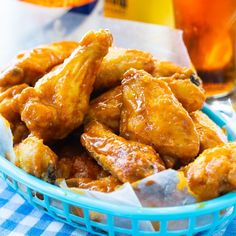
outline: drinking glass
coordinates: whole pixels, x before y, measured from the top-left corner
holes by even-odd
[[[203,81],[203,85],[206,91],[208,96],[223,96],[228,94],[234,90],[236,78],[236,43],[235,39],[236,33],[235,27],[236,15],[236,0],[173,0],[174,5],[175,19],[176,27],[182,29],[184,33],[183,35],[184,41],[188,50],[192,62]]]

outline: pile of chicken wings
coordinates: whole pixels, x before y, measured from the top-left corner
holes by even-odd
[[[110,32],[102,29],[96,32],[90,31],[78,42],[66,41],[43,45],[17,55],[8,67],[0,73],[0,113],[10,124],[14,139],[14,149],[16,156],[15,165],[23,169],[28,173],[49,182],[54,183],[56,179],[65,179],[69,187],[75,187],[105,192],[112,192],[119,186],[126,182],[133,183],[146,177],[169,168],[175,169],[183,173],[187,180],[189,188],[198,199],[203,200],[210,199],[236,189],[236,142],[228,143],[227,138],[223,131],[200,110],[204,104],[205,98],[201,80],[192,68],[182,68],[170,62],[158,60],[149,53],[138,50],[118,48],[112,47],[112,36]]]

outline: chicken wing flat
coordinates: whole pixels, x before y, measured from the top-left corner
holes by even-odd
[[[121,86],[119,86],[106,92],[90,102],[90,107],[85,119],[85,123],[87,123],[92,120],[96,120],[104,124],[116,132],[120,131],[119,130],[120,116],[121,112],[122,100],[122,91]]]
[[[218,146],[214,148],[205,150],[200,156],[196,158],[194,162],[191,163],[183,169],[186,177],[187,176],[188,184],[191,190],[197,197],[199,201],[208,200],[219,196],[223,194],[236,189],[236,142],[233,142]]]
[[[205,95],[204,91],[202,87],[202,82],[201,80],[192,69],[186,67],[182,68],[170,62],[166,61],[159,61],[155,60],[155,68],[152,74],[155,77],[163,80],[168,83],[168,85],[171,89],[175,96],[187,111],[190,112],[195,111],[201,109],[204,103],[205,99]]]
[[[131,140],[134,140],[151,145],[154,147],[161,156],[169,156],[180,159],[184,162],[187,162],[196,157],[199,151],[199,138],[194,124],[187,111],[182,106],[175,97],[168,86],[165,82],[154,78],[149,74],[144,71],[132,69],[123,74],[125,79],[122,82],[123,103],[121,116],[120,127],[121,136]]]
[[[62,63],[73,51],[78,45],[78,42],[68,41],[61,41],[63,42],[58,42],[46,45],[40,46],[28,51],[20,53],[16,57],[8,67],[0,73],[0,87],[7,87],[19,84],[24,83],[31,85],[34,85],[37,80],[42,76],[48,72],[55,66]]]
[[[16,160],[14,164],[24,170],[28,173],[45,180],[46,181],[50,182],[54,182],[55,180],[55,171],[57,159],[57,155],[47,146],[43,144],[43,140],[39,139],[36,137],[29,137],[19,144],[14,146],[14,150],[16,155]]]
[[[222,129],[215,124],[209,117],[202,112],[200,111],[196,111],[190,114],[190,115],[194,123],[200,138],[200,152],[201,152],[206,149],[215,147],[222,144],[227,143],[227,138]]]
[[[105,90],[116,86],[120,84],[122,79],[122,76],[128,69],[133,68],[138,69],[142,69],[148,72],[152,72],[154,68],[154,62],[151,54],[138,50],[131,49],[115,48],[110,48],[108,55],[104,59],[102,63],[101,67],[98,73],[94,86],[95,90]]]
[[[89,123],[81,137],[81,141],[82,145],[86,148],[92,157],[106,170],[110,172],[113,176],[117,178],[122,182],[133,182],[158,172],[164,170],[165,168],[163,163],[159,156],[152,147],[133,141],[128,141],[123,138],[118,136],[113,133],[107,128],[97,121],[93,121]]]
[[[62,139],[74,129],[78,127],[83,121],[84,116],[88,109],[90,94],[92,90],[96,75],[103,58],[107,53],[112,41],[112,37],[109,31],[105,30],[101,30],[97,32],[91,31],[83,38],[79,44],[80,45],[63,64],[59,65],[56,69],[47,74],[39,80],[37,82],[34,88],[27,88],[21,93],[17,100],[21,118],[34,136],[44,139],[45,141],[53,139]]]
[[[72,190],[77,190],[74,188],[79,188],[91,190],[95,191],[106,192],[112,192],[119,186],[123,184],[116,178],[112,176],[107,176],[109,177],[102,178],[98,180],[93,180],[86,178],[74,178],[66,180],[67,186],[74,189]]]

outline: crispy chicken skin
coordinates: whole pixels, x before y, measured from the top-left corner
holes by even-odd
[[[96,121],[92,121],[85,129],[85,133],[81,137],[81,142],[83,146],[87,149],[90,154],[104,169],[110,172],[113,176],[117,178],[122,182],[134,182],[148,176],[163,170],[165,169],[163,162],[153,148],[147,145],[143,144],[133,141],[128,141],[123,138],[116,135],[103,125]]]
[[[122,102],[122,91],[121,86],[117,86],[117,87],[106,92],[90,102],[90,107],[85,119],[85,123],[87,123],[92,120],[96,120],[104,124],[113,130],[113,131],[118,132],[119,130],[120,117]]]
[[[120,125],[120,130],[121,136],[128,139],[137,141],[148,144],[153,146],[161,156],[169,156],[181,159],[184,162],[189,162],[195,157],[196,157],[199,151],[199,138],[192,120],[187,112],[178,101],[173,94],[168,86],[165,82],[154,78],[146,72],[141,70],[131,69],[124,74],[124,79],[122,83],[123,104],[122,109]]]
[[[138,50],[132,49],[114,48],[110,48],[108,55],[104,59],[102,63],[95,82],[94,86],[95,90],[106,90],[115,87],[121,83],[122,76],[128,69],[133,68],[138,69],[142,69],[148,72],[152,72],[154,68],[154,63],[152,55],[146,52]]]
[[[109,177],[105,177],[98,180],[94,180],[86,178],[74,178],[66,180],[67,186],[74,189],[75,188],[79,188],[91,190],[95,191],[106,192],[111,192],[115,190],[119,185],[122,185],[122,183],[116,178],[112,176],[107,176]]]
[[[24,83],[31,85],[34,85],[37,80],[42,76],[48,72],[55,66],[62,63],[73,51],[78,45],[78,42],[68,41],[63,41],[61,42],[56,42],[51,44],[45,45],[40,46],[28,51],[20,53],[16,57],[8,67],[0,73],[0,87],[7,87],[19,84]]]
[[[201,152],[206,149],[215,147],[222,144],[227,143],[227,138],[223,131],[206,115],[202,112],[200,111],[196,111],[190,114],[190,115],[194,123],[200,138],[200,152]]]
[[[194,162],[191,163],[183,169],[189,185],[190,189],[197,197],[199,201],[208,200],[219,196],[223,194],[236,189],[236,142],[232,142],[218,146],[214,148],[205,150],[202,154],[196,158]]]
[[[43,144],[43,140],[36,137],[28,137],[19,144],[14,146],[14,150],[16,155],[16,158],[15,165],[26,171],[26,172],[44,180],[50,182],[54,182],[55,178],[55,171],[57,159],[57,155],[47,146]]]
[[[97,32],[92,31],[85,35],[79,44],[80,45],[63,64],[59,65],[56,69],[47,74],[39,80],[37,82],[34,88],[27,88],[19,96],[17,101],[22,121],[24,121],[33,135],[43,139],[46,141],[54,139],[61,139],[68,135],[72,130],[78,127],[83,121],[84,116],[88,109],[90,94],[92,90],[96,74],[103,58],[107,53],[112,41],[112,37],[109,31],[105,30],[101,30]]]

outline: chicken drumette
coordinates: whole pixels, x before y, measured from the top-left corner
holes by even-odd
[[[14,146],[15,156],[16,154],[16,160],[14,160],[14,164],[24,170],[28,173],[49,182],[54,182],[56,177],[55,172],[56,170],[57,156],[49,147],[44,144],[42,139],[38,139],[37,137],[28,137],[19,144]]]
[[[16,102],[19,113],[20,112],[22,121],[26,122],[26,125],[33,135],[43,139],[46,141],[53,139],[62,139],[74,129],[78,127],[82,123],[84,116],[87,111],[89,102],[90,94],[92,90],[96,75],[103,58],[107,53],[112,41],[112,37],[109,31],[105,30],[101,30],[97,32],[90,31],[79,43],[79,46],[64,63],[60,65],[55,69],[38,80],[34,88],[26,88],[18,97]]]

